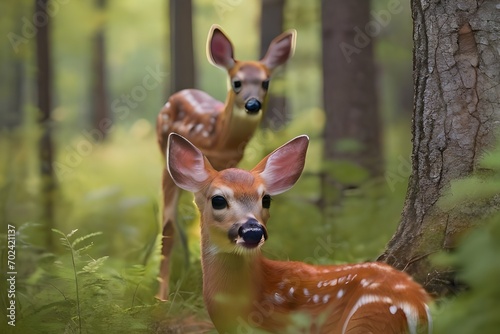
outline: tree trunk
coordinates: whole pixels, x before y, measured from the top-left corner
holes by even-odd
[[[195,76],[193,48],[192,25],[192,0],[170,0],[170,38],[171,70],[171,93],[184,89],[195,87]]]
[[[93,84],[91,89],[93,96],[93,110],[91,110],[92,124],[95,131],[93,132],[101,135],[95,140],[105,140],[112,123],[111,114],[108,105],[106,83],[106,64],[105,41],[105,24],[102,20],[97,28],[94,37],[93,44],[94,48],[93,61]],[[96,5],[100,16],[103,17],[106,6],[106,0],[97,0]]]
[[[475,170],[483,152],[495,143],[495,135],[500,129],[500,64],[498,32],[500,28],[500,19],[498,15],[498,1],[481,1],[449,0],[434,2],[411,0],[414,23],[414,96],[412,173],[400,224],[387,249],[379,259],[411,274],[432,293],[439,295],[447,294],[455,289],[453,272],[448,269],[435,268],[429,260],[429,255],[455,247],[458,237],[471,229],[480,217],[499,209],[498,198],[484,203],[445,209],[438,205],[437,201],[449,187],[451,181],[471,175]]]
[[[54,200],[56,185],[53,169],[53,160],[54,150],[52,136],[52,125],[51,113],[52,103],[51,99],[52,87],[52,82],[50,30],[50,16],[46,9],[47,3],[51,0],[35,0],[35,12],[37,16],[45,19],[44,24],[39,24],[36,38],[37,80],[38,103],[39,115],[39,124],[42,132],[39,144],[39,150],[41,181],[42,213],[42,220],[46,227],[46,245],[49,249],[53,247],[53,234],[51,230],[54,226]]]
[[[5,93],[2,97],[5,98],[3,103],[0,103],[0,129],[14,129],[20,127],[23,123],[24,117],[23,108],[24,82],[25,74],[23,60],[20,58],[16,58],[12,60],[12,67],[6,70],[8,77],[3,79],[9,82],[12,89],[12,94]]]
[[[324,159],[328,162],[340,163],[347,162],[348,166],[359,167],[368,175],[374,177],[382,175],[382,155],[377,93],[375,85],[376,75],[373,50],[373,36],[368,35],[372,31],[366,31],[370,17],[370,1],[362,0],[343,1],[339,0],[322,0],[322,37],[323,45],[322,49],[323,65],[323,97],[326,120],[324,132]],[[323,205],[326,209],[338,200],[338,193],[345,189],[357,185],[333,177],[327,170],[324,175],[323,186]],[[336,188],[336,192],[331,191]]]
[[[262,124],[263,127],[277,130],[284,126],[287,119],[287,115],[292,111],[286,109],[286,98],[284,90],[283,76],[284,72],[284,65],[277,75],[274,75],[271,81],[271,89],[268,94],[266,106],[266,112]],[[261,58],[264,56],[272,40],[277,36],[283,32],[284,10],[285,0],[262,0],[261,7],[261,34],[260,52]]]

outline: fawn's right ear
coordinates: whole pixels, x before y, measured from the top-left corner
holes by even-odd
[[[235,60],[233,54],[233,45],[229,39],[218,25],[213,25],[209,32],[207,43],[207,56],[210,63],[214,65],[228,70],[232,68],[235,64]]]
[[[171,133],[169,136],[166,155],[167,159],[167,168],[175,184],[182,189],[193,192],[197,192],[202,189],[206,182],[210,177],[210,173],[213,169],[208,161],[204,156],[201,151],[197,148],[185,138],[175,133]]]

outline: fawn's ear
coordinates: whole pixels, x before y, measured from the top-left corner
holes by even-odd
[[[291,188],[299,178],[304,167],[309,140],[308,136],[302,135],[291,140],[275,150],[263,159],[257,166],[252,169],[252,172],[256,172],[260,174],[266,186],[266,191],[271,195],[277,195]]]
[[[182,189],[193,192],[197,192],[202,189],[206,182],[210,178],[210,174],[213,169],[208,161],[199,149],[198,149],[185,138],[175,133],[171,133],[169,136],[167,150],[166,154],[167,158],[167,168],[175,184]]]
[[[207,43],[207,56],[210,63],[216,66],[224,68],[228,70],[234,66],[235,62],[233,54],[233,45],[229,39],[218,25],[212,25],[212,26],[209,32]]]
[[[273,39],[265,55],[261,61],[268,69],[272,70],[279,66],[283,64],[293,55],[295,47],[296,35],[296,30],[292,29],[281,34]]]

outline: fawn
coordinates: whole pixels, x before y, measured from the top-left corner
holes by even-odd
[[[410,276],[382,263],[366,263],[347,265],[320,266],[290,261],[277,261],[266,259],[261,253],[261,247],[269,237],[266,228],[272,196],[285,192],[295,184],[303,170],[308,142],[308,136],[299,136],[273,151],[250,171],[233,168],[217,171],[197,148],[184,138],[176,134],[170,134],[167,152],[167,167],[173,180],[179,187],[195,193],[195,201],[201,214],[201,234],[204,301],[216,329],[221,333],[248,333],[254,328],[273,333],[282,333],[286,331],[294,314],[303,313],[310,317],[311,323],[307,331],[317,333],[427,333],[431,332],[431,320],[427,304],[429,298],[424,289],[412,280]]]
[[[187,89],[173,94],[160,112],[157,119],[157,136],[162,155],[166,152],[168,134],[175,132],[187,138],[204,152],[213,167],[219,170],[224,168],[233,167],[242,159],[245,147],[253,135],[262,118],[270,77],[274,69],[283,64],[292,56],[295,48],[296,30],[289,30],[276,37],[271,43],[265,56],[259,61],[239,61],[234,58],[232,43],[219,26],[213,25],[208,35],[207,48],[207,57],[212,64],[227,71],[229,79],[229,86],[225,104],[219,101],[202,91],[194,89]],[[173,245],[175,217],[179,194],[179,190],[165,169],[163,173],[162,188],[163,192],[162,247],[162,259],[160,270],[160,285],[157,298],[161,300],[167,299],[170,261],[170,255]]]

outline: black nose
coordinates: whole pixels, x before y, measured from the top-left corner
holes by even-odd
[[[250,219],[240,227],[238,231],[239,236],[242,237],[245,242],[248,246],[257,246],[263,238],[267,239],[267,234],[265,230],[261,224],[257,220],[253,219]]]
[[[245,104],[245,108],[248,114],[254,114],[261,110],[261,103],[255,98],[250,98]]]

